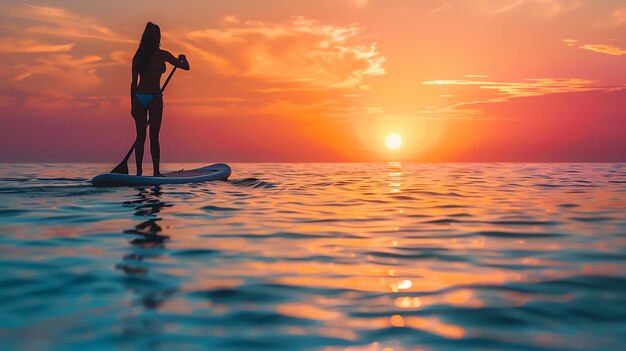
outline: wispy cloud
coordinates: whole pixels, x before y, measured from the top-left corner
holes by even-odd
[[[106,41],[129,43],[134,43],[134,40],[116,32],[105,26],[99,25],[97,19],[75,13],[65,9],[57,7],[28,5],[13,12],[11,16],[29,20],[34,23],[26,27],[26,31],[30,33],[36,33],[50,36],[81,39],[96,39]]]
[[[74,43],[64,44],[52,44],[43,42],[38,40],[10,38],[0,39],[0,53],[42,53],[65,52],[70,51],[74,47]]]
[[[62,54],[56,54],[36,59],[32,62],[19,64],[14,67],[16,72],[13,81],[20,81],[35,75],[42,75],[48,77],[44,80],[51,80],[53,86],[63,87],[69,89],[83,90],[96,85],[102,80],[96,73],[96,69],[101,62],[102,58],[96,55],[90,55],[77,58],[70,55]]]
[[[5,69],[0,69],[0,78],[4,83],[4,89],[0,93],[0,101],[3,108],[9,108],[29,114],[42,111],[73,114],[82,108],[103,109],[117,108],[120,104],[122,91],[115,97],[110,89],[110,76],[119,76],[116,68],[107,69],[116,65],[129,63],[130,48],[128,44],[137,42],[101,23],[105,21],[60,7],[27,5],[0,4],[0,20],[4,23],[0,39],[0,58]]]
[[[362,38],[364,29],[357,26],[341,27],[321,24],[315,21],[301,17],[294,17],[290,23],[273,24],[256,21],[243,21],[230,16],[225,19],[223,28],[190,31],[182,35],[174,37],[174,41],[194,53],[195,56],[212,65],[219,74],[252,77],[274,83],[271,89],[278,89],[276,82],[298,82],[298,89],[367,88],[367,77],[385,74],[384,64],[385,58],[379,51],[376,43],[364,44]],[[294,88],[288,84],[283,87],[288,90]]]
[[[581,49],[609,55],[617,56],[621,56],[626,54],[626,49],[620,47],[615,45],[605,44],[582,44],[578,45],[579,41],[575,39],[564,39],[563,42],[568,46],[572,47],[576,46]],[[612,39],[609,41],[617,41],[617,39]]]
[[[576,44],[578,41],[579,40],[571,39],[563,39],[563,41],[566,45],[571,47],[576,45]]]
[[[221,21],[208,28],[193,29],[170,27],[163,34],[164,49],[176,48],[186,53],[192,62],[193,74],[187,76],[187,84],[179,86],[178,91],[187,93],[188,98],[173,98],[168,101],[179,108],[188,108],[203,112],[212,111],[222,114],[231,111],[268,111],[275,108],[278,114],[293,109],[292,114],[344,115],[366,107],[363,98],[339,98],[358,89],[370,89],[368,78],[385,74],[385,59],[368,30],[356,24],[343,26],[333,25],[302,17],[287,17],[285,21],[267,22],[243,19],[228,13]],[[0,69],[0,77],[12,89],[21,89],[31,95],[28,99],[21,96],[11,97],[10,101],[22,103],[41,97],[42,105],[50,109],[50,101],[43,95],[53,91],[62,91],[76,101],[94,102],[87,97],[101,94],[112,95],[110,77],[118,79],[129,70],[122,71],[121,65],[129,65],[135,46],[140,33],[132,38],[108,26],[101,20],[61,7],[30,5],[0,5],[4,13],[0,16],[13,24],[2,28],[4,37],[0,38],[0,56],[8,69]],[[69,98],[55,95],[58,105],[63,101],[69,104]],[[368,1],[353,1],[356,7],[365,7]],[[119,91],[117,96],[126,97],[126,93]],[[207,81],[214,82],[207,89]],[[199,94],[211,96],[203,99]]]
[[[195,71],[189,86],[206,86],[207,81],[214,82],[206,93],[210,95],[217,94],[220,100],[230,103],[237,100],[236,109],[243,113],[256,114],[336,117],[368,113],[369,106],[365,98],[359,95],[354,98],[354,92],[370,89],[369,78],[386,74],[384,56],[366,28],[355,25],[342,26],[325,24],[305,17],[293,17],[286,21],[268,22],[242,19],[229,14],[215,27],[182,32],[175,31],[166,35],[165,46],[182,48],[194,61],[192,65],[203,67],[201,71]],[[233,107],[226,105],[214,106],[215,99],[198,99],[193,102],[196,106],[204,104],[203,112],[222,113],[232,113]],[[181,108],[190,101],[179,100]]]
[[[439,80],[422,82],[423,85],[438,86],[474,87],[486,92],[481,98],[461,101],[420,111],[420,115],[429,115],[444,118],[456,119],[473,118],[480,115],[481,110],[471,107],[472,105],[507,102],[512,99],[521,98],[537,97],[552,94],[579,93],[584,92],[603,91],[608,92],[626,89],[626,84],[620,85],[605,85],[591,80],[572,78],[540,78],[538,79],[528,79],[516,82],[503,82],[461,79],[462,80]],[[482,94],[467,93],[463,96],[473,96]]]
[[[589,44],[585,45],[583,45],[579,48],[586,50],[589,50],[595,52],[611,55],[615,56],[619,56],[626,55],[626,49],[619,47],[611,45],[594,45]]]
[[[457,9],[459,10],[476,12],[490,16],[497,16],[515,13],[531,14],[536,17],[551,18],[560,14],[578,9],[584,4],[584,0],[446,0],[439,3],[433,12],[435,13]]]
[[[498,94],[497,98],[490,100],[490,102],[505,101],[512,98],[538,96],[550,94],[563,93],[597,91],[611,91],[624,89],[626,85],[603,85],[591,80],[568,78],[541,78],[539,79],[528,79],[518,82],[499,82],[485,81],[463,80],[440,80],[423,82],[424,85],[455,85],[459,86],[466,85],[478,86],[481,89],[495,90]]]
[[[465,109],[454,106],[431,106],[417,112],[417,117],[421,119],[446,120],[473,120],[482,118],[481,110],[475,109]]]
[[[0,38],[0,54],[4,64],[11,69],[0,71],[0,78],[16,89],[30,89],[32,96],[39,96],[45,91],[60,89],[71,94],[76,94],[76,98],[89,89],[97,86],[103,82],[98,70],[103,67],[124,61],[128,55],[122,54],[122,49],[132,40],[101,24],[98,19],[86,16],[60,7],[26,5],[15,7],[4,5],[0,7],[4,12],[2,17],[13,24],[3,28],[4,38]],[[90,44],[98,41],[97,45]],[[106,52],[112,49],[111,54]]]

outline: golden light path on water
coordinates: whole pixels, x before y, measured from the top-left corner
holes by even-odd
[[[481,345],[497,345],[497,349],[517,349],[521,347],[587,349],[620,346],[623,327],[616,323],[623,315],[621,284],[626,282],[625,165],[444,164],[421,165],[392,162],[382,164],[237,164],[230,182],[151,188],[94,189],[66,176],[62,167],[11,169],[13,173],[38,171],[40,180],[24,181],[15,187],[7,177],[0,184],[3,198],[0,227],[4,234],[0,248],[2,279],[28,279],[30,285],[2,284],[0,299],[12,297],[13,305],[0,307],[2,314],[15,319],[13,336],[0,334],[11,346],[38,346],[36,340],[18,337],[35,333],[42,341],[59,334],[62,345],[107,346],[111,336],[128,335],[118,343],[145,346],[154,341],[183,350],[201,347],[348,350],[481,349]],[[568,330],[584,322],[587,328],[574,338]],[[84,166],[85,171],[96,173],[100,165]],[[18,313],[33,305],[40,306],[38,311]],[[81,328],[92,328],[91,334],[74,333]],[[168,165],[172,169],[187,168],[191,165]],[[44,296],[36,291],[53,291]]]

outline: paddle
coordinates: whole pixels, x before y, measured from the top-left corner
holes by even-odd
[[[135,142],[133,144],[128,152],[125,157],[120,164],[117,165],[110,173],[128,174],[129,172],[127,163],[130,157],[136,146]],[[162,88],[161,89],[161,93],[163,93],[165,89],[177,68],[175,66],[167,78]],[[148,120],[147,125],[148,126],[149,125],[149,121]]]

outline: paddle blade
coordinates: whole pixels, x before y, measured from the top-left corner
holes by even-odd
[[[133,143],[133,144],[124,158],[121,162],[121,163],[116,166],[110,173],[127,174],[129,173],[128,166],[127,164],[130,157],[135,148],[135,143]]]
[[[111,173],[124,174],[128,174],[129,172],[127,162],[127,160],[124,160],[123,162],[117,165],[114,169],[109,172]]]

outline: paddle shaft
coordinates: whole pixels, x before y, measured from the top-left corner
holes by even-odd
[[[171,79],[177,68],[176,66],[175,66],[167,78],[161,89],[161,93],[163,93],[168,84]],[[122,162],[122,163],[126,164],[127,163],[130,156],[134,150],[136,146],[136,143],[133,143],[133,144],[126,155]],[[147,122],[147,127],[149,124],[149,119]]]
[[[169,82],[177,68],[176,66],[175,66],[167,78],[161,89],[161,93],[163,93]]]

